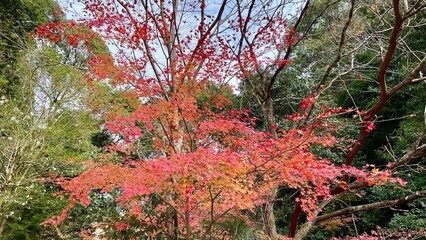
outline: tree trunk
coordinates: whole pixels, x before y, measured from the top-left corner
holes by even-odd
[[[296,202],[295,210],[293,212],[290,224],[288,235],[288,237],[293,238],[295,237],[299,220],[300,215],[302,211],[301,205],[300,202]]]
[[[276,130],[276,125],[275,121],[274,112],[273,102],[271,98],[266,98],[268,99],[265,99],[263,104],[262,107],[263,117],[263,121],[265,125],[267,131],[272,134],[272,135],[275,139],[277,137]]]
[[[262,207],[261,211],[262,217],[263,231],[267,234],[269,238],[275,240],[278,236],[276,229],[275,221],[275,217],[273,209],[274,205],[273,201],[265,203]],[[264,123],[268,132],[275,138],[277,136],[275,128],[275,122],[274,113],[273,102],[271,98],[266,98],[262,106],[263,116]],[[275,197],[276,192],[275,190],[272,197]]]
[[[275,216],[273,211],[273,207],[274,205],[275,204],[268,202],[262,205],[262,218],[263,230],[265,233],[269,238],[274,240],[277,239],[277,235],[275,221]]]
[[[174,209],[173,214],[173,225],[174,239],[177,240],[179,239],[179,227],[178,218],[178,214]]]
[[[185,210],[185,221],[186,235],[185,233],[186,240],[191,240],[191,232],[190,219],[189,210]]]
[[[6,223],[6,219],[2,219],[1,221],[0,219],[0,235],[1,237],[4,230]]]
[[[312,228],[316,222],[317,215],[322,211],[318,210],[314,212],[314,217],[303,224],[301,227],[294,236],[293,240],[302,240],[307,236],[309,232]],[[330,201],[331,200],[326,200],[319,204],[319,209],[323,209]]]
[[[314,220],[311,220],[307,222],[298,230],[293,239],[296,240],[303,240],[307,235],[313,226],[315,222]]]

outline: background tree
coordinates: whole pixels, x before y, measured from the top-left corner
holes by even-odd
[[[0,49],[1,79],[0,83],[1,91],[1,95],[7,95],[12,98],[14,88],[19,88],[19,80],[13,79],[15,68],[15,64],[21,52],[27,46],[29,33],[33,31],[37,25],[44,24],[55,18],[55,12],[59,10],[58,5],[53,1],[20,1],[4,0],[0,5],[1,18],[0,33]]]
[[[40,236],[43,229],[40,224],[47,218],[63,207],[66,202],[52,197],[52,193],[58,190],[40,180],[52,173],[59,173],[71,176],[77,175],[82,168],[74,166],[76,162],[93,157],[99,150],[91,144],[91,135],[99,131],[82,97],[87,88],[83,86],[85,62],[88,56],[88,52],[84,44],[79,48],[71,48],[68,43],[44,45],[29,38],[29,34],[37,25],[62,19],[58,5],[52,1],[2,1],[1,6],[1,56],[0,114],[0,136],[1,140],[0,161],[0,233],[3,239],[34,239]],[[67,159],[75,159],[74,163]]]

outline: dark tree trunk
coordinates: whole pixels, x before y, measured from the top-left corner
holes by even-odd
[[[273,240],[277,239],[278,235],[276,230],[274,210],[273,209],[274,205],[273,200],[262,205],[262,213],[261,211],[262,217],[263,231]],[[271,98],[266,98],[262,106],[263,116],[264,123],[267,130],[274,138],[277,137],[275,126],[274,110],[273,106],[273,102]],[[275,192],[273,195],[275,198]]]

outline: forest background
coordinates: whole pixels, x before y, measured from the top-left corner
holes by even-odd
[[[425,0],[371,1],[367,0],[245,1],[155,1],[83,0],[58,4],[49,0],[3,0],[0,5],[0,235],[2,239],[249,239],[329,239],[333,237],[344,239],[415,239],[426,235],[425,169],[426,137],[424,110],[426,102],[425,80],[426,54]],[[64,17],[76,2],[83,6],[73,21]]]

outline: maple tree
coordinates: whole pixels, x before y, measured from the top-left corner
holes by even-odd
[[[341,31],[338,54],[325,72],[317,87],[301,102],[300,111],[286,118],[294,124],[288,130],[280,129],[275,117],[271,91],[280,73],[294,61],[292,52],[309,33],[317,18],[301,32],[300,28],[312,1],[306,1],[292,26],[287,25],[285,3],[246,1],[212,3],[205,1],[157,1],[81,0],[86,16],[78,23],[88,26],[116,50],[113,57],[107,54],[93,56],[87,76],[88,84],[97,95],[92,101],[92,108],[106,121],[103,126],[118,140],[107,150],[120,156],[119,163],[101,161],[90,165],[85,173],[70,180],[56,180],[70,196],[70,203],[60,216],[47,220],[46,224],[57,224],[66,219],[67,211],[78,203],[87,206],[91,203],[90,193],[97,189],[104,193],[120,191],[116,201],[121,205],[124,215],[121,222],[110,223],[109,227],[122,231],[131,228],[131,219],[137,219],[151,237],[184,238],[188,239],[212,237],[220,222],[234,216],[246,217],[247,213],[262,205],[265,216],[263,224],[264,231],[272,238],[277,238],[272,208],[276,190],[280,185],[300,190],[289,233],[290,237],[303,238],[315,222],[324,221],[332,217],[370,209],[367,205],[354,209],[347,209],[318,216],[329,199],[341,193],[391,181],[405,184],[401,179],[391,177],[397,167],[410,161],[419,151],[416,147],[403,159],[390,164],[382,170],[372,167],[358,168],[352,167],[355,158],[371,131],[375,129],[373,117],[383,108],[390,96],[412,82],[425,66],[424,60],[400,83],[390,89],[386,88],[385,73],[393,56],[397,39],[404,21],[418,13],[426,6],[418,3],[401,15],[398,1],[393,1],[395,22],[387,50],[378,75],[381,97],[369,111],[354,110],[362,121],[359,139],[348,149],[345,165],[338,165],[329,159],[323,159],[312,153],[311,147],[317,145],[330,147],[338,143],[332,134],[340,124],[329,119],[335,114],[349,113],[353,110],[321,106],[317,101],[331,72],[345,56],[344,47],[348,26],[351,24],[356,2],[351,0],[347,20]],[[265,131],[254,130],[254,121],[246,111],[231,109],[227,83],[239,79],[252,90],[253,96],[262,108]],[[77,34],[72,30],[80,26],[71,22],[66,25],[53,22],[37,29],[38,36],[57,42],[65,41],[72,46],[87,45],[90,52],[89,34]],[[115,89],[117,97],[111,101],[103,101],[98,82],[103,82]],[[307,222],[296,235],[299,217],[302,210],[308,214]],[[150,143],[151,151],[141,153],[138,146]],[[424,192],[412,195],[413,199],[424,197]],[[386,207],[390,204],[384,203],[377,207]],[[423,139],[423,133],[415,146]]]

